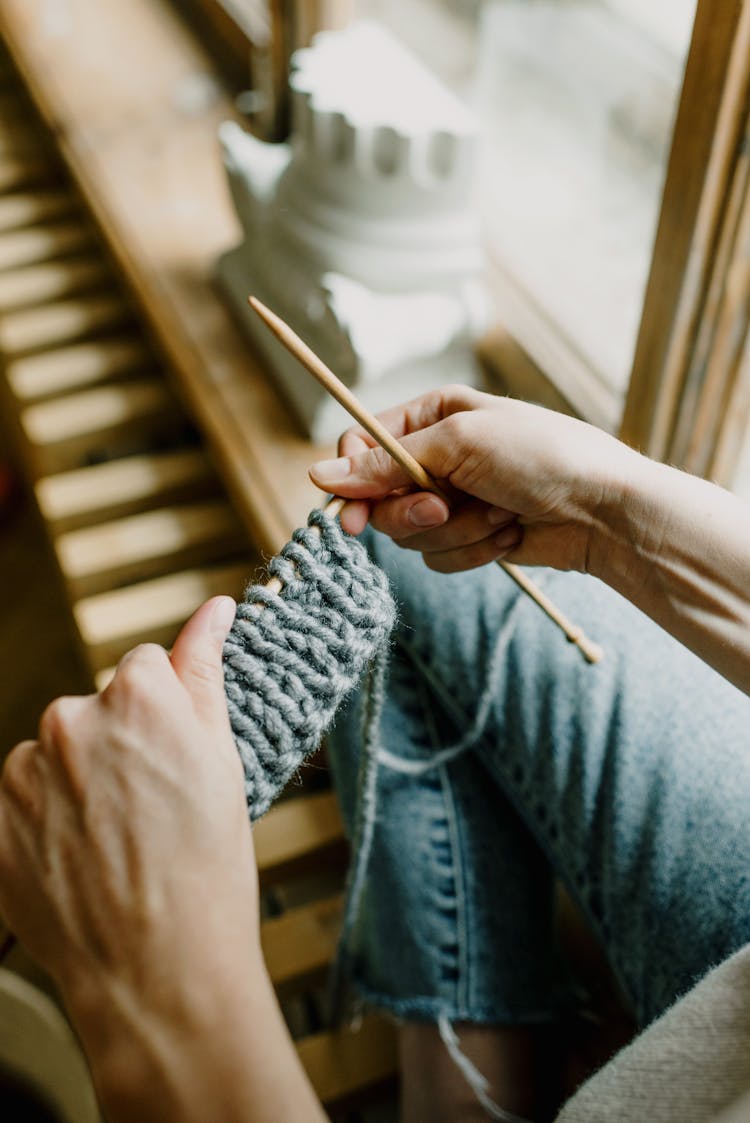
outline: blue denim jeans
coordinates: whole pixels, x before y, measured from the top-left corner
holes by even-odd
[[[560,878],[596,933],[640,1025],[648,1023],[710,968],[750,939],[750,701],[596,578],[538,569],[533,575],[565,613],[606,649],[604,661],[593,667],[497,566],[453,576],[431,574],[417,556],[368,531],[367,548],[389,575],[400,609],[379,736],[374,836],[347,959],[355,988],[366,1003],[407,1019],[529,1024],[554,1020],[571,999],[574,986],[555,941],[554,882]],[[353,697],[328,739],[331,765],[348,829],[355,819],[362,697]]]

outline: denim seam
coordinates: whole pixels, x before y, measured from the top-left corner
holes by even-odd
[[[470,990],[469,967],[470,958],[469,949],[469,931],[466,912],[466,884],[463,848],[460,843],[458,822],[453,791],[447,771],[447,766],[443,765],[439,767],[439,773],[444,802],[446,809],[446,818],[452,850],[452,863],[456,902],[456,942],[458,950],[458,969],[455,990],[455,1005],[459,1008],[467,1009],[469,1005],[468,996]]]
[[[442,800],[451,853],[450,864],[456,915],[454,933],[455,945],[457,949],[456,962],[456,979],[453,985],[453,1006],[463,1007],[462,983],[466,976],[466,928],[465,905],[465,881],[459,860],[461,856],[461,849],[458,843],[458,834],[455,805],[452,788],[444,766],[440,766],[438,770]],[[418,696],[423,712],[424,725],[433,749],[438,747],[439,735],[434,722],[434,709],[429,705],[430,699],[424,685],[420,682],[418,686]]]
[[[539,823],[524,799],[514,798],[518,787],[506,773],[503,778],[492,777],[502,791],[506,793],[531,834],[536,839],[552,868],[582,910],[598,939],[606,946],[600,923],[589,908],[588,893],[579,891],[571,879],[559,867],[555,860],[555,849],[544,826]],[[428,686],[457,723],[470,724],[473,720],[460,704],[459,700],[401,633],[398,639],[404,652],[421,675],[424,686]],[[431,764],[437,768],[444,794],[452,790],[446,770],[449,763],[471,748],[482,759],[481,747],[491,750],[495,747],[488,741],[486,727],[479,728],[475,742],[471,745],[462,746],[462,751],[455,754],[443,747],[434,725],[434,714],[421,698],[422,704],[433,747],[438,755],[440,748],[449,756],[436,762],[425,762],[422,770],[427,771]],[[468,975],[465,964],[469,957],[465,938],[459,943],[460,955],[459,985],[456,989],[462,999],[455,1004],[460,1008],[467,1008]],[[507,647],[516,629],[518,613],[525,607],[524,598],[519,597],[510,610],[497,638]],[[462,849],[458,843],[455,807],[453,805],[452,828],[453,866],[457,871],[462,857]],[[632,1002],[631,988],[626,985],[617,956],[610,951],[614,970],[624,994]],[[465,914],[465,872],[461,867],[461,924],[465,933],[467,929],[467,918]],[[492,676],[488,675],[484,690],[491,689]],[[496,648],[491,655],[494,663],[500,652]]]
[[[430,694],[434,692],[448,707],[455,720],[470,727],[477,724],[477,713],[471,720],[461,706],[455,703],[452,693],[445,688],[402,635],[399,639],[404,653],[419,671],[417,693],[423,714],[423,722],[433,748],[433,758],[410,770],[417,774],[435,769],[439,778],[451,850],[451,864],[456,912],[455,939],[457,951],[453,1009],[468,1009],[471,990],[469,932],[467,906],[465,856],[460,837],[459,822],[452,785],[448,771],[449,763],[484,740],[486,719],[478,723],[475,739],[445,748],[435,723],[435,712]],[[510,642],[516,629],[518,615],[524,606],[523,598],[519,595],[497,635],[483,692],[491,691],[497,672],[498,661]],[[489,699],[485,701],[489,714]],[[383,761],[387,768],[391,762]]]
[[[566,1008],[561,1004],[558,1009],[550,1007],[521,1009],[491,1004],[479,1004],[471,1007],[457,1005],[447,1006],[444,999],[437,999],[432,996],[413,995],[406,997],[398,997],[378,991],[363,980],[359,971],[355,968],[352,972],[352,983],[362,1005],[366,1008],[384,1011],[403,1021],[423,1020],[436,1021],[441,1015],[447,1017],[451,1023],[464,1021],[485,1024],[519,1025],[550,1024],[558,1020]]]

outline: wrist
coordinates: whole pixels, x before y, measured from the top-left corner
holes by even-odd
[[[668,469],[618,442],[616,452],[608,466],[608,472],[591,526],[587,571],[628,597],[647,577],[646,567],[656,552],[661,533],[662,519],[658,497],[661,491],[660,473]]]
[[[214,1106],[226,1095],[222,1117],[229,1120],[245,1118],[242,1072],[247,1053],[247,1026],[256,1020],[267,1025],[276,1000],[263,962],[254,958],[249,966],[228,970],[224,962],[194,963],[180,974],[184,981],[180,988],[155,984],[140,986],[131,979],[80,977],[64,991],[65,1003],[88,1059],[101,1102],[111,1123],[138,1118],[144,1123],[163,1118],[208,1119]]]

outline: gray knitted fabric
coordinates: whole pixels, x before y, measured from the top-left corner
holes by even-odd
[[[384,573],[372,562],[363,546],[320,510],[310,514],[307,528],[298,529],[280,554],[271,561],[268,570],[284,584],[280,594],[259,585],[248,586],[224,647],[225,686],[231,725],[244,767],[246,794],[250,817],[260,818],[304,760],[317,746],[339,707],[369,665],[382,656],[395,619],[395,608]]]

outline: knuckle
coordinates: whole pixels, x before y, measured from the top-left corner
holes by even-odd
[[[393,502],[387,498],[378,502],[374,503],[370,512],[369,522],[372,528],[391,537],[396,537],[396,521],[393,516]]]
[[[443,403],[448,408],[456,409],[465,407],[475,399],[476,392],[464,384],[458,383],[451,383],[444,387],[441,393]]]
[[[492,450],[495,446],[497,437],[492,431],[490,420],[480,413],[463,411],[452,415],[445,423],[446,457],[448,470],[447,475],[452,484],[462,490],[472,493],[473,489],[486,475],[492,460]]]
[[[363,439],[363,430],[358,426],[351,426],[343,432],[339,438],[337,446],[337,451],[339,455],[350,455],[362,450],[365,443]]]
[[[97,697],[92,698],[80,697],[61,697],[49,705],[43,715],[40,724],[40,745],[49,760],[53,760],[70,778],[77,780],[80,776],[82,769],[81,761],[86,751],[87,724],[92,700],[98,705]]]
[[[393,464],[392,460],[389,453],[379,445],[367,452],[368,466],[371,470],[373,475],[377,477],[390,476]]]
[[[491,563],[502,551],[496,546],[491,538],[486,538],[481,541],[470,544],[460,551],[462,560],[462,569],[474,569]]]
[[[39,739],[44,744],[52,744],[65,739],[69,736],[74,720],[74,716],[78,711],[78,699],[73,697],[59,697],[48,705],[42,715],[39,725]]]
[[[337,443],[337,451],[338,455],[345,455],[345,448],[348,436],[351,432],[351,427],[342,432],[339,437]]]
[[[166,650],[161,646],[152,642],[146,642],[138,645],[134,648],[125,656],[121,662],[127,665],[150,668],[156,663],[160,664],[163,663],[166,657]]]
[[[505,554],[506,550],[496,544],[494,538],[487,538],[482,542],[478,542],[469,554],[470,566],[473,570],[484,565],[490,565]]]
[[[446,435],[453,445],[462,450],[468,445],[474,444],[476,432],[476,418],[473,413],[466,411],[458,411],[450,415],[444,422]]]
[[[18,744],[9,752],[4,762],[0,779],[5,794],[16,801],[21,800],[25,802],[30,788],[30,767],[31,757],[38,747],[35,742],[26,741]]]
[[[116,684],[120,687],[131,689],[142,690],[153,683],[157,670],[164,665],[167,659],[166,652],[163,647],[153,643],[144,643],[135,647],[122,658],[118,666],[112,685]]]

